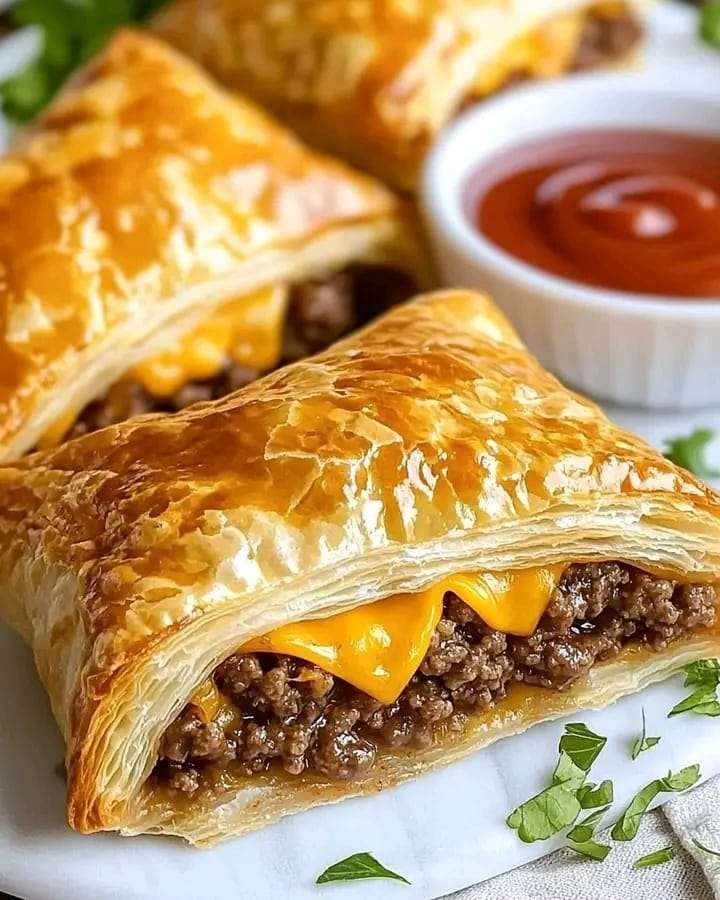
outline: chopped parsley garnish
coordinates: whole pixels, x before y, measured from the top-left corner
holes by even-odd
[[[573,825],[582,808],[580,794],[584,786],[590,789],[582,792],[583,802],[588,803],[588,794],[595,792],[586,808],[601,803],[606,806],[608,794],[612,799],[612,784],[605,781],[598,789],[593,785],[585,785],[586,776],[592,764],[605,745],[607,739],[592,732],[583,723],[573,723],[566,726],[559,743],[559,760],[552,777],[551,785],[515,809],[506,820],[508,826],[517,831],[519,838],[528,843],[546,839]]]
[[[720,659],[716,658],[708,658],[695,661],[683,667],[686,674],[685,686],[698,685],[702,685],[713,682],[716,686],[720,680]]]
[[[648,750],[657,745],[660,741],[660,737],[646,737],[646,722],[644,708],[642,710],[642,732],[640,737],[635,741],[631,753],[632,760],[636,760],[641,753]]]
[[[565,726],[565,734],[560,738],[559,750],[568,754],[575,765],[587,773],[606,744],[607,738],[595,734],[582,723],[572,723]]]
[[[610,846],[601,844],[594,840],[594,834],[602,818],[609,809],[609,805],[598,809],[573,828],[568,834],[569,848],[582,855],[598,861],[603,861],[611,851]]]
[[[611,851],[610,846],[597,843],[593,839],[582,843],[572,843],[568,845],[569,849],[597,861],[603,861]]]
[[[698,764],[685,768],[673,775],[670,771],[666,777],[652,781],[637,793],[621,817],[614,825],[611,834],[612,838],[617,841],[628,841],[633,839],[637,834],[642,816],[659,793],[668,792],[681,792],[693,786],[700,779],[700,768]]]
[[[682,713],[690,711],[700,715],[705,715],[714,717],[720,715],[720,703],[717,697],[717,689],[720,682],[720,659],[707,659],[694,662],[684,667],[686,674],[685,687],[696,687],[688,696],[673,707],[667,717],[672,717]]]
[[[601,784],[597,786],[593,784],[584,784],[577,792],[577,797],[582,809],[593,809],[611,804],[614,798],[612,781],[608,780],[604,780]]]
[[[673,859],[677,852],[671,847],[667,847],[638,858],[633,865],[634,869],[646,868],[665,863]]]
[[[705,456],[706,447],[713,439],[716,433],[709,429],[697,429],[686,437],[679,437],[667,440],[665,456],[672,462],[686,469],[702,478],[720,478],[720,470],[709,466],[706,461]]]
[[[328,867],[316,880],[317,884],[336,882],[342,882],[365,879],[380,878],[395,880],[410,884],[406,878],[386,868],[369,853],[365,852],[352,855]]]
[[[576,795],[578,789],[584,782],[585,772],[576,765],[567,753],[562,752],[552,778],[552,785],[521,805],[510,814],[506,821],[510,828],[517,830],[519,838],[526,843],[545,840],[573,824],[580,811],[581,807]]]
[[[25,122],[33,117],[44,108],[71,73],[102,47],[114,30],[123,25],[143,21],[164,4],[164,0],[66,0],[18,0],[7,13],[16,26],[36,26],[41,32],[42,48],[38,58],[0,85],[0,101],[4,115],[16,122]]]
[[[699,32],[702,39],[710,45],[720,48],[720,0],[705,0],[700,12],[700,27]]]
[[[699,849],[704,852],[717,857],[720,857],[720,850],[715,850],[711,849],[704,845],[697,839],[693,838],[692,843]]]
[[[584,843],[590,840],[594,835],[596,829],[601,819],[609,809],[609,805],[597,810],[587,817],[580,823],[576,825],[568,834],[568,839],[576,843]]]

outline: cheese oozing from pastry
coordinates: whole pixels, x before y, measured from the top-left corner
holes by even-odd
[[[214,312],[212,316],[189,333],[177,339],[161,352],[135,366],[128,375],[141,383],[154,397],[169,397],[189,381],[211,379],[220,371],[228,357],[238,364],[261,370],[273,368],[279,363],[282,351],[282,335],[290,290],[284,285],[277,285],[241,297],[227,303]]]
[[[125,379],[138,382],[155,398],[167,398],[190,382],[210,379],[217,375],[229,359],[235,363],[261,372],[275,368],[282,359],[283,332],[289,300],[290,288],[281,283],[229,301],[214,311],[210,317],[185,334],[174,339],[158,352],[129,370]],[[38,442],[37,449],[48,449],[58,445],[75,423],[82,409],[71,409],[59,418],[43,435]],[[110,389],[123,389],[124,380]]]
[[[556,77],[567,71],[571,66],[580,43],[587,16],[591,14],[603,18],[615,18],[626,14],[627,8],[623,2],[609,2],[601,3],[589,10],[573,12],[557,16],[528,33],[517,38],[494,60],[484,67],[470,91],[472,95],[482,97],[496,92],[514,75],[518,74],[535,79]]]
[[[394,595],[331,617],[287,624],[242,646],[239,652],[269,652],[297,657],[315,664],[385,704],[396,700],[422,662],[442,613],[444,595],[453,592],[480,616],[489,628],[518,636],[528,636],[534,632],[565,567],[560,565],[499,573],[455,574],[419,593]],[[190,702],[206,711],[216,700],[208,701],[210,688],[204,683]]]
[[[50,449],[58,445],[62,440],[65,435],[71,428],[75,422],[79,413],[78,409],[71,409],[54,422],[50,428],[46,430],[42,437],[38,440],[37,447],[38,450],[45,450]]]

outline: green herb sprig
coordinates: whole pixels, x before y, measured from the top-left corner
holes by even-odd
[[[32,118],[45,107],[70,74],[102,47],[114,30],[123,25],[142,22],[163,5],[164,0],[39,0],[20,0],[8,11],[12,21],[17,27],[36,26],[41,32],[41,51],[37,59],[0,85],[0,102],[4,114],[13,122],[25,122]]]

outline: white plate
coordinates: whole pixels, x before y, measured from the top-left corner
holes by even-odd
[[[173,840],[153,838],[122,839],[111,835],[77,836],[64,825],[64,783],[54,771],[64,752],[29,654],[14,635],[0,627],[0,889],[30,900],[198,900],[273,900],[278,897],[306,900],[337,896],[347,900],[371,900],[395,896],[409,900],[433,898],[507,870],[555,849],[563,840],[523,845],[503,823],[509,810],[544,786],[555,763],[561,722],[544,725],[476,754],[473,758],[383,794],[295,816],[254,835],[208,851],[195,851]],[[699,762],[706,777],[720,772],[720,747],[717,720],[689,715],[668,721],[665,712],[684,694],[678,677],[599,712],[575,717],[610,738],[595,766],[592,777],[615,779],[616,812],[642,784],[668,770]],[[693,15],[683,8],[667,5],[657,10],[650,66],[659,79],[691,79],[717,77],[718,59],[692,38]],[[329,864],[358,851],[371,851],[386,865],[406,875],[413,885],[376,881],[316,887],[313,879]],[[701,426],[720,428],[720,412],[672,416],[613,409],[611,413],[622,424],[661,446],[665,438]],[[649,733],[664,736],[659,746],[631,763],[628,750],[639,731],[641,706],[647,711]],[[0,51],[0,72],[15,61],[10,54],[27,52],[21,40]]]

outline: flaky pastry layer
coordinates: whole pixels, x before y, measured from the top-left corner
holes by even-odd
[[[719,652],[716,632],[699,633],[653,655],[635,649],[600,667],[561,698],[535,689],[517,707],[510,700],[474,724],[459,744],[442,744],[420,756],[387,756],[365,786],[304,787],[305,782],[257,782],[253,803],[242,811],[226,798],[157,816],[157,801],[144,790],[163,734],[195,690],[217,666],[247,640],[291,621],[330,615],[391,594],[416,591],[458,571],[505,570],[573,561],[618,560],[687,581],[716,579],[720,565],[720,499],[710,488],[610,422],[597,406],[565,389],[531,357],[490,300],[469,291],[446,291],[418,298],[322,354],[283,369],[222,400],[197,406],[175,416],[148,416],[120,424],[0,468],[0,611],[30,642],[67,745],[69,823],[78,830],[161,830],[204,843],[247,830],[286,812],[401,781],[502,736],[582,705],[601,705],[668,673],[688,660]]]

